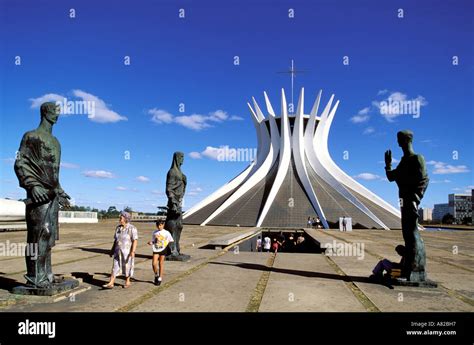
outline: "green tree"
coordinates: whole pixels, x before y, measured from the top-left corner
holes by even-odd
[[[119,213],[120,213],[115,206],[110,206],[107,211],[106,216],[106,218],[111,218],[118,217]]]
[[[450,213],[448,213],[444,215],[442,219],[442,224],[453,224],[454,220],[453,214],[452,216]]]

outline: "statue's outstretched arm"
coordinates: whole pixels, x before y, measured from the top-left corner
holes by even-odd
[[[391,150],[387,150],[385,153],[385,168],[387,179],[391,182],[395,181],[397,177],[397,169],[392,170],[391,168],[391,164],[392,160]]]

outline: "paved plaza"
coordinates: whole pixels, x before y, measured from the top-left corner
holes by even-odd
[[[426,246],[428,276],[439,284],[437,288],[393,287],[373,283],[367,279],[377,262],[383,258],[399,261],[393,247],[403,242],[401,231],[361,230],[346,232],[306,229],[308,235],[317,240],[323,246],[328,243],[363,249],[363,255],[327,255],[319,253],[259,253],[234,250],[237,243],[217,249],[205,247],[211,240],[228,234],[249,232],[250,228],[210,226],[205,227],[185,225],[181,240],[182,252],[192,256],[190,262],[166,262],[163,284],[159,287],[153,284],[150,247],[146,244],[154,228],[153,224],[136,222],[140,237],[136,257],[134,281],[129,289],[122,289],[124,280],[119,278],[113,290],[102,290],[102,285],[108,281],[112,260],[109,256],[116,221],[108,220],[93,224],[61,224],[60,238],[53,250],[53,273],[79,278],[82,283],[76,292],[54,297],[17,296],[8,291],[24,281],[23,276],[25,268],[24,258],[20,256],[0,256],[0,311],[81,311],[103,312],[107,311],[158,312],[182,311],[187,312],[370,312],[457,312],[474,311],[474,231],[423,231],[422,235]],[[26,231],[0,232],[0,243],[20,243],[26,240]]]

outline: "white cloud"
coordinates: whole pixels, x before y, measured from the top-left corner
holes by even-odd
[[[124,191],[128,190],[128,188],[121,186],[117,186],[115,189],[119,191]]]
[[[148,177],[144,176],[139,176],[135,178],[137,179],[136,180],[140,182],[146,183],[150,181],[150,179]]]
[[[164,123],[168,124],[173,122],[173,115],[166,111],[160,109],[155,108],[148,110],[148,113],[152,115],[151,121],[156,122],[154,123],[160,124]]]
[[[448,174],[465,173],[470,171],[466,165],[456,165],[456,166],[445,163],[444,162],[436,161],[431,160],[426,163],[430,165],[434,166],[433,174]]]
[[[228,117],[227,113],[225,111],[219,110],[215,110],[217,111],[212,112],[209,114],[209,118],[211,121],[220,122],[225,121]]]
[[[109,179],[117,177],[111,172],[102,170],[90,170],[88,171],[84,171],[83,174],[84,176],[94,178],[107,178]]]
[[[369,173],[362,173],[355,176],[354,177],[354,178],[364,180],[370,181],[371,180],[378,180],[382,179],[381,177],[375,174]]]
[[[351,117],[350,121],[354,123],[362,123],[367,122],[370,118],[370,116],[366,115],[356,115],[352,117]]]
[[[152,190],[151,193],[157,195],[165,195],[165,192],[164,191],[156,190]]]
[[[64,96],[58,94],[50,93],[36,98],[32,98],[28,99],[32,102],[31,104],[31,108],[39,108],[43,103],[48,102],[52,102],[63,101],[64,97]]]
[[[207,146],[205,150],[201,152],[201,155],[214,160],[218,160],[218,157],[221,152],[222,145],[221,148],[219,148],[213,147],[211,146]]]
[[[409,99],[407,95],[399,91],[395,91],[390,93],[385,99],[372,101],[372,106],[389,122],[394,122],[394,119],[401,115],[412,115],[415,117],[419,117],[422,106],[426,106],[428,103],[424,97],[419,95],[415,98]]]
[[[446,179],[442,180],[432,180],[429,182],[435,184],[446,183],[450,183],[453,181]]]
[[[190,196],[194,196],[198,195],[203,191],[202,188],[198,187],[191,189],[187,194]]]
[[[156,108],[148,110],[148,114],[152,115],[151,121],[160,124],[168,124],[175,123],[182,126],[192,130],[199,131],[211,127],[213,127],[213,123],[220,123],[226,121],[236,121],[243,120],[243,118],[235,115],[229,116],[226,111],[221,110],[217,110],[206,115],[199,114],[183,115],[175,116],[167,111]]]
[[[375,129],[372,127],[367,127],[363,132],[364,135],[371,134],[375,132]]]
[[[462,188],[456,187],[457,188],[452,188],[453,191],[460,192],[466,194],[470,194],[472,193],[472,189],[474,189],[474,185],[470,185]]]
[[[99,123],[112,123],[127,120],[127,117],[123,116],[112,110],[108,106],[103,100],[98,97],[94,95],[78,89],[72,90],[73,96],[81,99],[86,102],[92,102],[94,111],[92,116],[87,116],[91,121]],[[63,102],[65,97],[59,94],[49,93],[51,94],[46,94],[37,98],[31,98],[30,100],[32,103],[30,108],[38,108],[43,103],[48,101],[59,102]],[[68,101],[72,101],[69,98]]]
[[[79,167],[79,165],[71,163],[63,162],[61,164],[60,162],[60,166],[63,168],[68,169],[78,169]]]
[[[200,153],[198,152],[193,151],[195,152],[190,152],[189,155],[192,159],[201,159],[202,157]]]
[[[407,94],[397,91],[391,92],[386,89],[382,90],[378,90],[377,97],[384,97],[381,99],[372,100],[371,105],[362,109],[355,115],[350,118],[350,121],[355,124],[367,122],[370,118],[370,113],[374,111],[379,113],[389,122],[394,122],[395,118],[401,115],[412,115],[414,119],[419,117],[421,112],[421,107],[426,106],[428,103],[424,97],[420,95],[414,98],[408,98]]]
[[[206,116],[197,114],[191,114],[193,115],[185,116],[179,116],[175,117],[174,121],[178,124],[187,128],[190,129],[194,130],[199,131],[206,128],[212,127],[213,126],[208,123],[210,120],[210,118]]]
[[[81,90],[76,89],[72,91],[73,95],[86,101],[94,102],[95,112],[94,116],[89,117],[91,121],[101,123],[112,123],[120,121],[128,120],[127,117],[121,115],[115,112],[108,108],[108,107],[103,100],[96,96]]]
[[[368,115],[370,111],[370,107],[365,107],[358,112],[358,114],[352,117],[351,117],[350,121],[354,123],[360,123],[367,122],[370,118],[370,116]]]
[[[192,159],[201,159],[204,157],[206,157],[213,160],[218,160],[218,156],[222,153],[222,149],[226,146],[221,145],[219,148],[210,146],[207,146],[204,151],[200,152],[190,152],[189,155]]]

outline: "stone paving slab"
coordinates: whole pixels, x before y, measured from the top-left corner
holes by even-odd
[[[224,255],[211,261],[208,265],[193,274],[186,279],[179,282],[144,303],[132,311],[153,311],[220,312],[244,312],[247,306],[268,258],[269,253],[260,253],[240,252],[236,254],[229,252]]]
[[[264,312],[333,312],[342,311],[361,312],[366,310],[346,286],[341,278],[329,265],[323,255],[307,254],[278,253],[276,257],[259,311]]]

